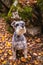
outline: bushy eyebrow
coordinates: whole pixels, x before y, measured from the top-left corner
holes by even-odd
[[[25,23],[23,22],[19,22],[14,24],[16,25],[14,26],[19,25],[25,25]]]
[[[26,25],[24,23],[20,23],[19,25]]]

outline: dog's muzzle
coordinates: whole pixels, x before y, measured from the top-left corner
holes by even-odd
[[[16,33],[19,35],[26,33],[26,28],[25,27],[23,28],[24,27],[19,27],[16,29]]]

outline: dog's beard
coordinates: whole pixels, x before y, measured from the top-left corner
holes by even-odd
[[[19,35],[21,35],[25,33],[26,33],[26,28],[24,27],[25,28],[17,27],[16,29],[16,33]]]

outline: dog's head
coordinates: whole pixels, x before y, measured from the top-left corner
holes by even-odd
[[[19,35],[26,33],[25,22],[23,21],[15,21],[11,23],[11,27],[12,25],[14,29],[15,27],[15,32]]]

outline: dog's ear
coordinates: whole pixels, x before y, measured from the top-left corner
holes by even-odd
[[[15,22],[17,21],[13,21],[11,24],[11,25],[14,29],[15,25]]]

